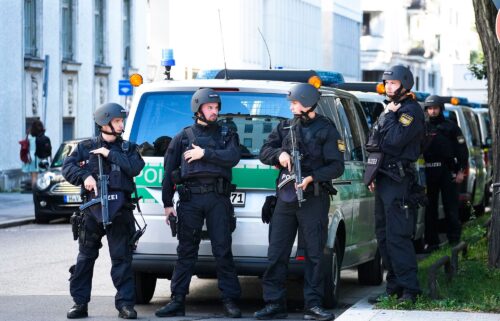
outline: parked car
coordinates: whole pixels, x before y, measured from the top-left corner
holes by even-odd
[[[491,189],[493,172],[492,174],[492,143],[491,122],[488,108],[473,108],[472,111],[474,112],[476,120],[479,126],[480,137],[481,141],[481,145],[483,152],[483,158],[486,170],[485,189],[485,204],[488,204],[491,197],[492,191]]]
[[[164,81],[142,85],[137,88],[130,110],[124,137],[141,145],[151,143],[161,136],[172,137],[185,127],[193,123],[192,114],[189,108],[191,96],[199,88],[214,88],[220,95],[222,102],[220,121],[235,128],[239,135],[243,158],[233,170],[233,182],[238,187],[231,197],[237,219],[237,227],[233,234],[233,255],[238,275],[262,276],[267,265],[268,225],[261,222],[261,209],[267,195],[275,194],[275,182],[278,172],[274,167],[262,164],[258,157],[263,142],[280,120],[291,117],[287,95],[291,86],[298,82],[306,81],[313,75],[317,81],[320,72],[279,70],[249,71],[230,71],[199,73],[207,78],[219,78],[226,73],[229,79],[200,79],[185,81]],[[364,163],[367,155],[364,149],[368,128],[364,113],[358,100],[350,93],[330,87],[333,81],[343,81],[342,75],[331,73],[322,73],[323,79],[322,95],[316,110],[334,122],[346,145],[344,175],[332,181],[339,194],[334,196],[330,206],[328,240],[324,253],[326,265],[325,305],[330,307],[335,305],[338,299],[338,287],[341,269],[357,267],[359,281],[363,284],[381,284],[383,275],[383,270],[374,232],[374,198],[363,183]],[[161,193],[161,183],[163,176],[163,157],[144,156],[146,166],[136,180],[138,191],[143,198],[141,208],[148,226],[133,255],[133,267],[136,278],[136,295],[138,303],[148,303],[153,296],[157,278],[171,278],[176,260],[177,240],[172,237],[165,222]],[[216,268],[209,240],[203,233],[194,273],[203,277],[214,277]],[[299,232],[290,256],[289,276],[302,276],[304,267],[302,239]]]
[[[468,160],[469,166],[466,171],[466,175],[464,181],[459,189],[460,207],[460,216],[463,222],[468,220],[471,214],[472,209],[478,212],[484,212],[485,202],[484,191],[484,187],[486,183],[486,170],[483,158],[483,152],[481,148],[481,139],[478,125],[472,108],[466,106],[466,100],[450,97],[450,101],[454,101],[454,104],[448,103],[445,104],[445,117],[453,121],[458,124],[462,131],[469,151],[469,158]]]
[[[51,220],[58,218],[69,218],[72,214],[81,205],[82,201],[80,194],[80,187],[68,183],[62,176],[61,171],[64,160],[73,150],[82,139],[78,139],[63,142],[59,147],[52,161],[45,171],[41,172],[33,189],[33,198],[35,210],[35,223],[47,223]]]

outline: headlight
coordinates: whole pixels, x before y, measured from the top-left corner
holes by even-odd
[[[51,181],[53,177],[53,174],[43,174],[38,176],[36,184],[38,189],[40,190],[44,190],[50,186]]]

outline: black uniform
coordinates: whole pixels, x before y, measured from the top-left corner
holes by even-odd
[[[241,290],[233,260],[231,234],[235,227],[234,209],[230,201],[232,169],[240,160],[239,140],[237,133],[216,124],[205,126],[195,124],[186,128],[173,139],[165,155],[165,176],[163,182],[162,194],[164,207],[173,207],[172,199],[174,194],[174,187],[180,177],[182,185],[179,189],[180,201],[177,208],[178,224],[178,236],[179,244],[177,248],[178,257],[171,282],[171,292],[173,296],[179,295],[184,297],[188,292],[194,266],[197,259],[203,223],[206,219],[207,228],[217,266],[218,285],[224,299],[236,299],[240,298]],[[183,154],[186,150],[191,149],[192,143],[203,148],[205,152],[203,157],[190,163],[184,160]],[[180,168],[180,176],[174,173]]]
[[[442,201],[445,214],[447,230],[447,236],[450,243],[456,243],[460,240],[461,226],[459,219],[458,196],[458,186],[454,181],[457,172],[465,170],[468,163],[468,151],[463,134],[460,129],[453,121],[446,120],[441,113],[439,116],[430,118],[426,123],[426,135],[423,155],[424,155],[427,190],[427,194],[429,202],[425,214],[425,239],[427,244],[432,247],[436,247],[439,245],[438,228],[438,204],[440,191],[442,196]]]
[[[387,293],[392,294],[401,294],[405,293],[413,297],[421,292],[417,278],[417,264],[412,239],[414,231],[416,210],[408,206],[408,200],[410,196],[410,190],[415,179],[415,173],[411,168],[412,163],[418,159],[420,152],[420,147],[424,132],[424,114],[419,104],[408,95],[401,103],[400,108],[395,112],[390,111],[381,115],[379,120],[381,140],[380,148],[384,155],[382,166],[376,177],[375,207],[376,233],[380,253],[388,271],[387,278]]]
[[[85,215],[83,224],[79,236],[79,252],[76,265],[73,270],[70,279],[70,292],[76,304],[87,304],[90,300],[94,264],[102,247],[101,238],[106,234],[112,263],[111,276],[117,292],[115,299],[115,305],[117,309],[135,304],[135,292],[133,275],[131,266],[132,254],[131,238],[135,232],[134,220],[130,202],[135,186],[133,178],[139,174],[145,164],[137,150],[137,145],[124,141],[119,138],[113,143],[106,142],[100,137],[80,142],[72,153],[65,159],[62,171],[64,178],[73,185],[81,185],[87,200],[95,196],[94,191],[88,192],[82,187],[86,178],[91,175],[97,180],[98,166],[97,156],[88,152],[101,147],[105,147],[110,151],[107,158],[103,157],[103,165],[104,173],[110,176],[108,191],[110,196],[114,195],[119,197],[111,197],[109,203],[111,224],[104,230],[101,216],[97,214],[100,210]]]
[[[292,149],[289,125],[294,124],[299,150],[302,155],[301,166],[303,177],[312,176],[314,181],[307,188],[304,192],[305,201],[299,206],[295,194],[294,181],[288,184],[278,191],[278,199],[271,223],[270,230],[268,254],[269,264],[263,277],[263,294],[265,303],[284,303],[286,299],[286,290],[285,285],[290,254],[298,228],[304,237],[306,256],[304,279],[304,300],[306,309],[322,305],[324,293],[324,287],[322,267],[320,263],[327,238],[328,216],[330,198],[323,184],[331,184],[331,180],[342,175],[344,168],[344,154],[345,146],[333,123],[327,117],[317,114],[312,120],[306,121],[295,119],[282,121],[272,132],[262,147],[260,154],[260,159],[264,164],[280,166],[279,180],[289,174],[287,169],[281,168],[279,161],[279,155],[284,151],[290,154]]]

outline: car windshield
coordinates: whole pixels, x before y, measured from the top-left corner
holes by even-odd
[[[219,117],[219,123],[224,124],[238,132],[242,154],[242,158],[253,158],[258,157],[262,144],[268,135],[281,119],[290,117],[289,103],[286,99],[285,94],[281,94],[238,92],[225,92],[220,92],[222,107]],[[144,95],[139,103],[130,135],[130,141],[136,142],[139,146],[143,156],[163,156],[169,141],[185,127],[193,124],[193,115],[189,108],[193,92],[159,92]]]
[[[74,144],[62,143],[58,149],[53,159],[51,164],[51,168],[63,167],[62,166],[65,158],[70,154],[74,147]]]

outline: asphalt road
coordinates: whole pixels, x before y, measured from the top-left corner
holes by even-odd
[[[31,224],[0,229],[0,320],[14,321],[19,320],[66,320],[66,311],[73,304],[68,289],[69,267],[74,263],[77,252],[77,242],[73,242],[69,223],[53,223],[46,225]],[[110,261],[106,242],[103,238],[104,245],[96,263],[94,275],[92,297],[89,307],[90,320],[117,320],[117,313],[114,307],[114,299],[115,291],[109,275]],[[216,280],[193,278],[190,294],[187,299],[187,318],[169,318],[169,320],[214,320],[223,318]],[[380,291],[381,287],[366,287],[357,285],[357,273],[353,271],[343,271],[340,292],[341,298],[339,308],[334,311],[337,316],[357,301],[374,291]],[[240,305],[245,319],[251,320],[253,312],[262,308],[260,280],[254,277],[240,277],[243,293]],[[153,312],[169,301],[170,293],[168,280],[159,280],[151,304],[135,306],[141,320],[157,320]],[[302,281],[292,280],[288,286],[289,320],[302,320]]]

